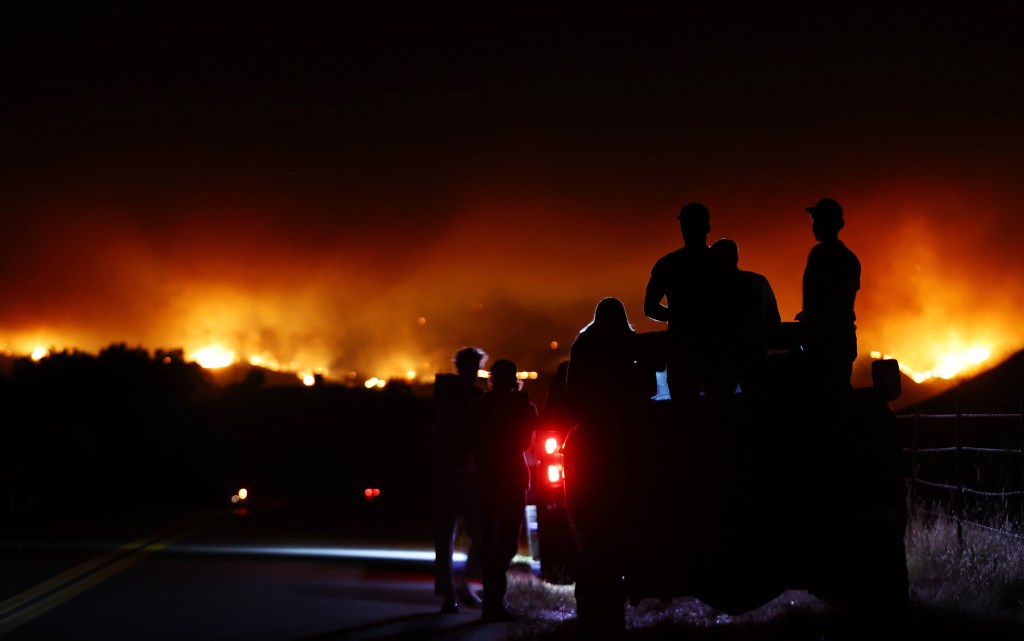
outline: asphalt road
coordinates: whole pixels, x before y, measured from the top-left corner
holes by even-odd
[[[480,623],[478,610],[464,610],[454,615],[441,614],[432,579],[433,553],[428,544],[428,523],[408,523],[368,509],[360,513],[323,506],[278,505],[174,512],[153,511],[87,520],[62,519],[59,514],[32,528],[3,528],[0,541],[0,641],[50,640],[245,641],[326,641],[438,639],[444,641],[520,640],[576,641],[575,619],[571,615],[560,624],[531,628],[522,624]],[[933,612],[916,612],[904,630],[875,630],[865,637],[839,622],[790,616],[746,617],[724,624],[713,616],[688,620],[699,608],[684,605],[679,616],[663,613],[658,624],[633,611],[627,641],[694,639],[734,639],[738,641],[892,639],[901,641],[1004,640],[1020,638],[1020,630],[986,629]],[[678,621],[665,626],[666,617]]]
[[[49,521],[44,527],[5,533],[0,554],[0,639],[15,641],[33,639],[174,640],[273,640],[277,641],[406,638],[503,638],[502,624],[479,625],[477,611],[465,610],[455,615],[440,614],[431,574],[433,557],[421,524],[395,528],[393,521],[368,512],[355,515],[320,507],[276,505],[243,509],[228,508],[171,514],[150,513],[85,522]]]

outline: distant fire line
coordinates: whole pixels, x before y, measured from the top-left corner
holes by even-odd
[[[950,380],[974,371],[992,356],[991,350],[983,346],[976,345],[966,348],[948,350],[935,359],[935,365],[929,369],[919,369],[911,363],[912,359],[900,359],[900,370],[914,382],[920,384],[933,379]],[[283,364],[269,354],[252,355],[247,361],[250,365],[278,372],[293,373],[302,384],[312,387],[330,375],[325,368],[300,368],[293,363]],[[187,354],[185,360],[211,370],[222,369],[236,364],[241,361],[236,352],[219,344],[210,344]],[[392,380],[432,384],[434,375],[422,376],[415,370],[409,369],[401,375],[387,376],[373,376],[364,380],[363,385],[368,389],[383,389]],[[29,359],[39,361],[61,350],[56,347],[47,348],[37,345],[30,350]],[[516,374],[520,380],[534,380],[538,378],[537,371],[521,371]],[[895,357],[880,351],[870,351],[870,359],[891,359]],[[13,357],[16,352],[7,346],[0,344],[0,350],[6,357]],[[351,384],[358,377],[357,372],[349,372],[342,378]],[[491,373],[481,369],[477,375],[482,379],[488,379]]]
[[[991,357],[991,351],[978,345],[965,350],[949,352],[940,357],[936,366],[929,370],[919,371],[915,370],[901,360],[899,364],[900,370],[915,382],[919,384],[931,379],[949,380],[962,375],[976,368]],[[873,359],[891,359],[894,357],[877,351],[871,351],[869,356]]]

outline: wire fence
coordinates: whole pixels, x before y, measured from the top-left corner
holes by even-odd
[[[963,544],[963,526],[995,532],[1024,542],[1024,407],[1022,402],[1022,411],[1014,413],[918,413],[897,415],[897,424],[903,431],[905,439],[903,451],[907,458],[905,479],[908,491],[908,510],[934,518],[951,520],[955,524],[958,542]],[[937,505],[944,505],[944,512],[930,508]]]

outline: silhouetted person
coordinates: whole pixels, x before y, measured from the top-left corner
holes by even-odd
[[[645,369],[636,331],[629,322],[625,308],[619,298],[607,297],[597,303],[592,321],[580,330],[570,349],[570,358],[566,375],[566,404],[575,421],[588,424],[610,418],[628,421],[638,402],[650,399],[657,389],[652,371]]]
[[[481,503],[483,605],[482,619],[486,621],[508,621],[516,619],[505,600],[507,589],[507,572],[518,549],[531,474],[524,453],[530,446],[537,410],[518,380],[516,363],[502,358],[494,363],[491,370],[490,389],[480,398],[472,402],[469,409],[469,426],[474,437],[476,461],[480,485]]]
[[[709,210],[701,203],[688,203],[681,208],[678,218],[684,243],[683,247],[660,258],[653,267],[646,289],[644,303],[644,314],[654,320],[668,323],[669,345],[667,355],[667,382],[672,399],[685,402],[700,397],[708,365],[714,355],[707,342],[709,326],[708,307],[713,288],[709,278],[710,251],[707,245],[707,236],[710,231]]]
[[[701,548],[712,563],[703,567],[705,579],[698,597],[717,608],[729,612],[743,612],[771,598],[778,584],[773,567],[765,564],[764,542],[775,530],[763,531],[764,524],[777,516],[767,508],[779,493],[766,491],[776,476],[777,435],[774,429],[779,423],[762,414],[768,400],[762,382],[767,370],[769,336],[782,322],[773,290],[763,274],[738,269],[738,245],[729,238],[715,240],[710,249],[714,290],[709,311],[712,320],[708,340],[716,355],[707,378],[714,399],[732,399],[727,403],[718,403],[714,412],[702,416],[708,428],[700,444],[700,458],[686,462],[702,473],[698,479],[710,499],[702,505],[705,533]]]
[[[564,425],[568,430],[570,418],[568,414],[566,395],[566,383],[569,360],[563,360],[558,365],[551,382],[542,414],[544,418],[552,420]]]
[[[743,393],[752,395],[760,392],[766,363],[769,338],[779,327],[781,320],[776,298],[769,281],[760,273],[738,269],[738,246],[732,239],[722,238],[713,243],[710,249],[718,283],[717,293],[720,302],[718,330],[732,333],[723,343],[723,357],[719,362],[728,362],[729,371],[725,373],[727,387],[735,388],[736,382]]]
[[[625,631],[625,595],[623,581],[629,537],[624,526],[632,521],[626,513],[635,498],[631,493],[634,484],[632,470],[637,460],[633,447],[638,439],[637,428],[645,403],[656,393],[655,369],[645,366],[636,332],[628,320],[625,308],[618,299],[609,297],[601,300],[596,307],[593,320],[579,332],[571,347],[566,386],[566,398],[570,414],[577,425],[567,445],[566,493],[571,525],[578,554],[575,594],[581,638],[611,638]]]
[[[488,356],[478,347],[463,347],[453,356],[454,374],[437,374],[434,386],[434,420],[432,428],[432,512],[435,553],[435,593],[443,597],[442,612],[457,613],[460,603],[470,607],[480,607],[481,602],[470,586],[469,577],[479,578],[481,561],[480,502],[478,482],[467,423],[467,413],[470,403],[483,395],[484,391],[477,383],[480,370]],[[453,561],[454,545],[460,526],[470,536],[465,568],[457,587]]]
[[[854,306],[856,294],[860,287],[861,266],[857,256],[837,237],[844,226],[843,210],[835,200],[823,198],[814,206],[807,209],[812,219],[812,231],[818,243],[810,250],[803,277],[803,296],[802,311],[795,316],[800,323],[803,347],[809,364],[811,381],[826,393],[842,393],[849,389],[853,363],[857,355],[857,345]]]

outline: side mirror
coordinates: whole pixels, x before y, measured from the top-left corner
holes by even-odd
[[[902,391],[902,385],[899,367],[897,359],[884,359],[880,360],[874,360],[871,364],[871,368],[872,386],[886,402],[892,401],[899,397]]]

